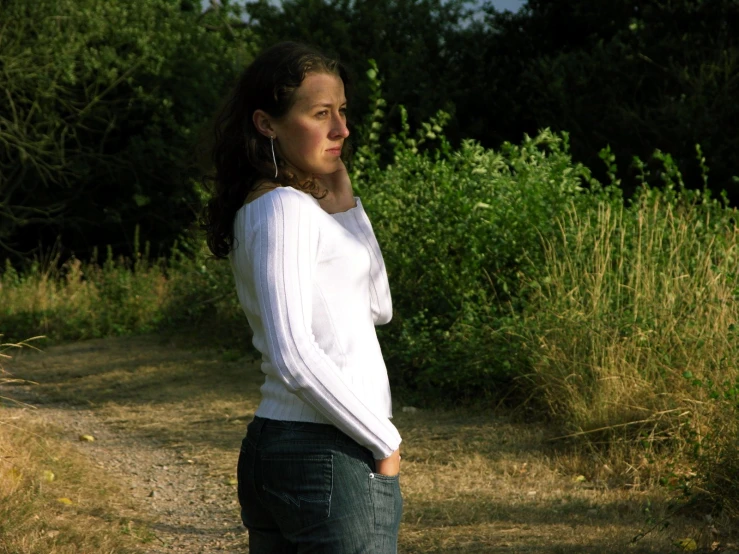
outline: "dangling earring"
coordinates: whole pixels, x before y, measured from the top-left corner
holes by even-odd
[[[270,136],[271,146],[273,161],[275,168],[275,176],[273,177],[277,178],[278,174],[278,169],[275,155],[274,146],[274,138],[276,137]]]

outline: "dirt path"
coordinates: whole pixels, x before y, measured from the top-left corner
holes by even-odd
[[[151,553],[170,552],[204,553],[209,552],[246,552],[246,533],[234,517],[236,510],[235,487],[222,480],[210,479],[208,462],[201,461],[197,463],[176,449],[158,443],[154,439],[143,440],[136,436],[127,434],[104,421],[91,410],[72,406],[43,405],[39,415],[48,422],[60,427],[68,440],[76,444],[99,467],[105,470],[129,490],[131,496],[154,522],[152,528],[157,539],[146,546],[146,551]],[[93,434],[95,442],[80,444],[78,436]]]
[[[212,352],[187,350],[150,336],[89,341],[20,355],[7,367],[14,375],[39,382],[38,386],[8,387],[0,392],[38,405],[37,414],[62,428],[62,435],[125,486],[142,511],[153,519],[152,529],[157,538],[143,546],[144,552],[248,552],[246,532],[240,526],[234,478],[240,440],[258,402],[261,379],[256,362]],[[668,529],[658,529],[634,545],[630,540],[649,525],[649,518],[658,519],[664,503],[660,492],[636,486],[613,489],[595,477],[571,474],[572,460],[557,457],[545,447],[546,429],[514,423],[504,417],[467,411],[443,412],[403,410],[397,407],[395,420],[404,438],[403,479],[405,506],[400,553],[563,553],[678,552],[674,540],[689,535],[706,544],[723,542],[700,520],[673,521]],[[94,435],[95,442],[80,442],[79,435]]]
[[[224,552],[248,552],[246,531],[239,522],[235,485],[232,479],[213,475],[213,466],[208,459],[201,456],[190,457],[191,450],[150,437],[144,438],[137,434],[127,433],[120,423],[101,416],[91,409],[65,403],[47,403],[27,387],[6,387],[5,394],[36,405],[33,416],[60,429],[60,436],[78,449],[98,467],[104,470],[123,487],[141,509],[144,521],[150,521],[154,539],[143,547],[144,551],[153,554],[175,552],[197,553]],[[82,435],[93,436],[93,442],[79,440]],[[17,406],[16,410],[28,410]]]
[[[174,356],[166,353],[167,347],[145,339],[132,342],[124,340],[96,341],[53,348],[46,353],[21,355],[9,367],[14,374],[38,381],[39,386],[8,386],[0,393],[36,406],[33,415],[58,427],[62,436],[123,486],[139,506],[145,519],[153,522],[150,527],[156,538],[142,548],[151,554],[167,552],[205,553],[214,552],[248,552],[246,532],[239,520],[234,476],[224,470],[226,466],[235,466],[238,449],[238,440],[224,458],[200,446],[203,430],[191,412],[168,404],[158,407],[155,398],[162,391],[155,381],[142,388],[138,379],[150,369],[163,368],[161,387],[168,379],[179,378],[165,372],[190,354],[184,350]],[[173,387],[174,396],[186,396],[196,384],[185,379],[179,387]],[[194,441],[178,436],[195,422]],[[246,422],[237,419],[232,427],[237,438]],[[95,440],[91,442],[78,440],[81,435],[92,435]],[[158,433],[157,429],[170,424],[170,433]],[[113,372],[95,373],[104,367],[117,367]],[[95,381],[82,388],[78,387],[87,377]],[[102,387],[95,377],[102,377],[108,386]],[[15,410],[29,410],[16,405]]]

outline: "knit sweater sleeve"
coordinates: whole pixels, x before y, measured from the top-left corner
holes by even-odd
[[[354,196],[357,206],[346,211],[332,214],[332,217],[364,244],[369,251],[371,260],[370,269],[370,296],[372,316],[375,325],[382,325],[388,323],[392,318],[392,302],[388,278],[383,257],[369,218],[366,213],[359,197]]]
[[[308,198],[287,190],[278,190],[261,198],[257,208],[251,241],[253,279],[258,293],[260,315],[264,326],[269,356],[286,388],[323,415],[337,427],[362,445],[371,450],[376,459],[384,459],[397,449],[401,441],[399,433],[388,417],[376,413],[362,402],[350,385],[344,380],[338,367],[316,342],[312,329],[312,299],[319,241],[319,228],[314,205]]]

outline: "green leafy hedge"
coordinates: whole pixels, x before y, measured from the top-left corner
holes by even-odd
[[[593,193],[585,191],[588,184],[603,192],[592,180],[588,169],[572,162],[568,152],[567,134],[558,135],[546,130],[535,137],[525,137],[520,146],[507,143],[498,151],[488,150],[473,141],[464,141],[459,149],[453,151],[442,133],[446,115],[441,113],[412,136],[405,120],[402,133],[394,138],[394,162],[381,170],[371,144],[359,150],[355,166],[355,183],[369,212],[386,261],[394,300],[394,320],[386,327],[377,328],[393,380],[427,398],[457,398],[500,393],[497,388],[522,371],[527,361],[520,359],[518,339],[507,331],[526,300],[519,289],[520,275],[530,275],[542,261],[541,237],[551,235],[556,229],[555,218],[573,203],[584,206]],[[383,115],[380,102],[371,124],[381,121]]]

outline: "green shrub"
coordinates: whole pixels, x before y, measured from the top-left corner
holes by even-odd
[[[160,329],[170,332],[191,334],[193,338],[212,345],[216,344],[230,350],[242,352],[254,351],[251,342],[252,334],[236,293],[230,266],[227,262],[212,258],[204,242],[191,241],[184,249],[176,248],[168,263],[169,287],[167,300],[163,308]]]
[[[358,150],[354,173],[356,186],[371,217],[386,262],[393,295],[395,319],[386,327],[377,328],[393,380],[429,399],[456,398],[500,393],[495,389],[522,371],[527,362],[520,358],[517,339],[506,332],[526,301],[518,289],[521,274],[530,274],[542,260],[541,235],[548,236],[555,232],[555,219],[568,205],[588,202],[591,195],[583,190],[583,184],[591,182],[589,170],[570,160],[566,134],[557,135],[545,129],[536,138],[525,137],[520,146],[507,143],[498,151],[486,150],[473,141],[466,141],[454,152],[444,137],[442,127],[447,118],[442,112],[435,119],[423,125],[413,139],[405,119],[402,133],[394,138],[394,163],[380,170],[372,144]],[[380,103],[374,119],[382,120]]]

